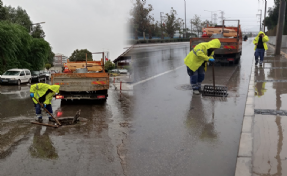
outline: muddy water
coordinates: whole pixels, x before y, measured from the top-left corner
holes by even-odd
[[[30,124],[35,115],[33,104],[29,96],[29,85],[13,86],[8,86],[2,85],[0,88],[0,165],[1,171],[0,175],[122,175],[126,172],[125,147],[122,142],[126,140],[126,134],[130,127],[130,123],[132,119],[131,112],[133,106],[132,99],[129,95],[124,93],[120,94],[112,89],[109,92],[109,97],[106,103],[86,101],[62,102],[59,100],[53,100],[52,104],[55,116],[62,117],[73,117],[78,110],[81,109],[81,118],[85,118],[88,121],[72,126],[64,126],[57,129],[49,127],[39,126]],[[48,123],[46,114],[43,113],[44,121]]]

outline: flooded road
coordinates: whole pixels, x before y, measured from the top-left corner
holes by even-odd
[[[183,60],[189,50],[188,46],[180,45],[174,52],[171,48],[165,51],[156,51],[159,49],[151,47],[148,51],[142,52],[143,49],[135,50],[129,54],[134,58],[135,65],[135,70],[140,70],[142,78],[147,80],[134,86],[134,112],[132,129],[134,130],[129,136],[129,144],[127,145],[128,175],[194,175],[203,176],[210,175],[215,176],[230,175],[234,175],[244,112],[252,61],[254,54],[252,39],[243,44],[243,52],[240,65],[236,66],[222,66],[218,65],[215,67],[216,85],[227,85],[229,96],[226,98],[220,98],[193,96],[189,84],[189,80]],[[205,80],[202,84],[212,84],[211,67],[207,71]],[[147,59],[135,60],[140,56],[144,57]],[[162,53],[171,53],[171,57]],[[167,73],[156,77],[160,73]],[[174,71],[169,72],[167,71],[174,69]]]
[[[179,45],[136,48],[127,54],[133,57],[134,67],[134,89],[132,95],[127,91],[120,93],[111,87],[109,91],[109,96],[106,103],[92,102],[78,102],[66,103],[59,100],[53,100],[52,104],[55,115],[61,117],[73,117],[77,111],[81,108],[81,117],[87,121],[75,126],[65,126],[56,129],[29,124],[35,115],[33,105],[29,95],[29,85],[13,86],[1,85],[0,90],[0,175],[90,175],[183,175],[211,176],[234,175],[239,142],[253,56],[254,48],[251,39],[243,44],[243,52],[240,65],[226,66],[215,66],[216,84],[228,86],[229,97],[225,98],[220,98],[193,96],[183,60],[189,51],[189,45],[185,43]],[[203,84],[212,84],[211,70],[209,67]]]
[[[54,114],[59,117],[73,117],[78,110],[81,109],[81,118],[87,120],[78,125],[55,128],[34,125],[30,124],[35,115],[33,104],[30,98],[29,85],[13,86],[2,85],[0,88],[0,105],[1,109],[0,114],[0,166],[1,170],[0,175],[70,175],[122,175],[126,172],[125,159],[125,147],[122,142],[126,139],[126,135],[129,128],[131,119],[132,99],[129,95],[124,93],[120,94],[110,89],[109,93],[109,97],[106,103],[94,102],[89,101],[85,102],[81,101],[69,103],[62,102],[59,100],[52,100]],[[46,114],[43,117],[45,122],[47,119]]]

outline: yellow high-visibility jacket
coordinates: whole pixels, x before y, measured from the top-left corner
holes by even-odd
[[[43,96],[49,89],[53,91],[53,92],[50,93],[46,95],[45,99],[44,104],[51,104],[52,99],[55,94],[58,93],[59,93],[60,86],[58,85],[51,85],[43,83],[37,83],[39,84],[35,84],[31,86],[30,91],[32,93],[34,93],[34,97],[38,100],[39,100],[39,98]],[[34,103],[37,104],[39,103],[37,101],[33,99]]]
[[[191,70],[195,72],[203,63],[208,61],[210,59],[208,58],[213,58],[214,52],[212,52],[211,56],[208,56],[208,52],[207,50],[211,48],[217,48],[217,49],[221,47],[221,43],[220,43],[219,39],[214,39],[209,42],[204,42],[197,45],[196,46],[186,57],[184,60],[185,65],[187,65]],[[205,65],[205,72],[207,69],[207,62]]]
[[[269,37],[267,35],[266,36],[264,32],[260,31],[258,35],[257,34],[257,38],[256,36],[255,39],[253,41],[254,44],[258,44],[259,40],[259,35],[264,34],[264,37],[262,39],[263,45],[265,50],[268,50],[268,47],[266,43],[269,41]],[[255,51],[257,49],[257,45],[255,45]]]

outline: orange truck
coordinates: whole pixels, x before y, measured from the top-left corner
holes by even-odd
[[[190,41],[190,50],[191,50],[198,44],[204,42],[208,42],[215,38],[219,39],[221,43],[221,48],[216,50],[215,49],[215,53],[214,57],[216,61],[216,62],[225,63],[235,63],[235,64],[239,63],[241,55],[242,55],[242,33],[240,24],[240,20],[223,20],[223,24],[221,26],[209,27],[203,29],[203,34],[201,38],[191,38]],[[231,26],[228,27],[224,25],[225,21],[237,21],[238,23],[237,27]]]
[[[57,99],[73,100],[80,99],[84,99],[95,100],[97,99],[102,100],[106,100],[108,96],[109,82],[109,74],[105,71],[104,66],[104,61],[102,58],[101,61],[84,61],[68,62],[64,64],[65,70],[64,68],[64,73],[56,73],[52,75],[51,80],[51,85],[60,85],[60,91],[56,98]]]

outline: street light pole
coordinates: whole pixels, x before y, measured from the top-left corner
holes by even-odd
[[[38,22],[40,23],[35,23],[30,25],[30,35],[32,31],[32,26],[35,25],[44,24],[46,22]]]
[[[285,13],[286,7],[285,9],[286,4],[286,1],[285,0],[281,0],[279,8],[279,14],[278,23],[277,27],[276,40],[275,55],[277,56],[281,54],[281,50],[282,38],[284,25],[285,17]]]
[[[266,18],[267,4],[267,0],[265,0],[265,11],[264,18],[264,22],[263,26],[264,25],[263,31],[265,34],[265,26]]]
[[[184,38],[186,38],[186,1],[184,0],[185,6],[185,34]]]
[[[162,17],[162,13],[163,13],[165,12],[160,12],[161,22],[161,39],[163,39],[163,30]]]

